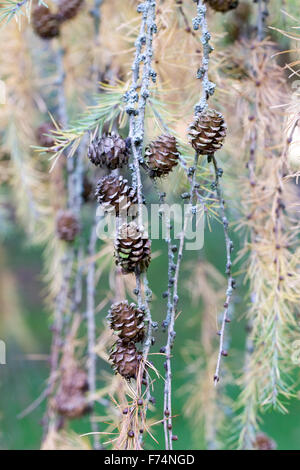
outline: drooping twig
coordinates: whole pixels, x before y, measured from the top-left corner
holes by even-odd
[[[132,80],[130,88],[124,97],[126,104],[126,111],[129,116],[129,135],[133,156],[133,181],[136,187],[138,202],[138,212],[137,217],[140,229],[143,228],[142,212],[143,202],[141,173],[140,170],[140,163],[143,162],[143,147],[145,127],[145,111],[147,100],[149,96],[150,79],[155,80],[156,75],[151,66],[153,53],[153,35],[156,31],[155,14],[156,1],[152,0],[147,0],[138,6],[138,12],[142,14],[140,30],[139,35],[135,43],[136,49],[132,70]],[[136,289],[139,307],[146,309],[147,334],[144,342],[143,351],[143,359],[145,365],[151,343],[151,316],[150,311],[145,300],[142,295],[142,285],[140,272],[136,271]],[[143,63],[141,82],[139,84],[141,63]],[[147,280],[146,275],[143,275],[144,285]],[[140,91],[138,93],[138,87],[140,87]]]
[[[170,237],[170,221],[166,219],[166,231],[168,235],[166,239],[168,247],[168,305],[166,318],[162,326],[167,329],[167,342],[163,350],[166,356],[166,360],[164,365],[166,372],[165,376],[164,397],[164,426],[166,449],[172,451],[172,441],[178,438],[174,436],[172,430],[172,380],[171,353],[176,335],[175,329],[175,325],[177,306],[179,300],[178,289],[179,276],[183,255],[186,231],[189,222],[191,218],[196,212],[196,207],[192,206],[185,214],[183,228],[179,238],[179,245],[176,263],[174,263],[175,255],[177,247],[172,245]],[[195,200],[196,171],[195,169],[192,179],[189,197],[189,202],[193,205]],[[195,160],[194,164],[196,169],[198,161],[198,154],[195,154]]]
[[[220,332],[220,342],[216,370],[214,378],[215,384],[218,382],[219,378],[220,365],[222,356],[227,354],[223,347],[224,343],[225,326],[228,321],[228,310],[234,284],[231,274],[231,252],[233,248],[233,244],[229,236],[228,227],[228,221],[225,212],[224,202],[219,184],[219,180],[221,173],[217,165],[214,154],[209,159],[213,161],[215,172],[215,187],[219,203],[221,217],[224,229],[227,262],[226,263],[226,273],[228,277],[228,283],[226,295],[226,300],[224,304],[224,311],[222,319],[222,324]],[[210,44],[210,34],[208,30],[206,18],[206,8],[202,1],[203,0],[197,0],[197,16],[194,20],[194,28],[201,28],[202,34],[201,41],[203,45],[203,52],[202,65],[198,71],[198,76],[202,81],[202,92],[201,97],[195,108],[195,114],[203,113],[207,107],[209,98],[214,92],[215,88],[215,84],[210,81],[208,76],[209,66],[209,56],[213,49]]]
[[[168,329],[167,343],[163,350],[166,355],[166,360],[164,365],[166,371],[164,393],[164,426],[166,449],[172,450],[172,443],[177,437],[173,435],[172,428],[172,382],[171,359],[171,352],[176,334],[175,331],[175,322],[178,300],[178,282],[184,247],[186,229],[190,219],[197,209],[194,205],[195,196],[203,203],[201,196],[198,192],[196,186],[196,178],[199,155],[195,152],[194,166],[191,173],[184,163],[182,165],[188,177],[191,186],[188,198],[193,207],[185,216],[184,225],[180,237],[179,246],[176,265],[174,262],[173,248],[169,238],[166,240],[168,245],[169,265],[168,271],[169,275],[168,286],[168,303],[167,316],[163,326]],[[197,5],[197,15],[193,20],[193,27],[196,32],[200,27],[202,32],[201,41],[203,48],[202,64],[198,70],[197,76],[202,82],[202,91],[200,99],[195,108],[195,114],[202,113],[207,107],[207,98],[214,93],[215,85],[208,79],[208,72],[209,56],[213,49],[210,45],[210,34],[208,31],[206,19],[206,8],[202,1],[193,0]]]
[[[141,176],[139,164],[144,161],[142,156],[144,137],[144,131],[145,109],[147,101],[149,95],[150,79],[156,76],[151,67],[153,52],[153,48],[152,44],[154,31],[156,33],[155,16],[155,10],[156,2],[152,0],[147,0],[138,6],[138,12],[142,14],[140,32],[135,44],[136,48],[135,56],[132,68],[132,82],[129,91],[125,94],[124,98],[126,102],[126,111],[129,116],[129,138],[130,136],[133,155],[134,175],[138,198],[138,221],[141,228],[143,224],[142,217],[142,209],[143,201]],[[140,73],[140,64],[144,62],[139,94],[137,90],[139,85]]]
[[[136,189],[137,193],[137,219],[140,231],[144,231],[143,222],[143,192],[140,166],[143,162],[143,148],[145,129],[145,110],[149,95],[150,81],[155,81],[156,75],[152,68],[153,46],[153,36],[156,31],[155,16],[156,0],[147,0],[137,6],[137,11],[142,14],[140,29],[138,37],[135,43],[135,53],[132,68],[132,80],[129,90],[125,93],[124,98],[126,105],[125,109],[129,117],[129,138],[131,146],[133,158],[133,164],[131,165],[133,185]],[[141,397],[141,386],[146,378],[145,375],[147,364],[147,360],[152,341],[152,319],[149,304],[152,294],[149,287],[146,273],[141,274],[138,267],[135,272],[136,282],[135,294],[136,292],[139,307],[145,312],[145,317],[146,333],[143,343],[141,367],[137,379],[137,395]],[[146,380],[146,402],[143,411],[140,411],[141,420],[144,421],[150,395],[150,385],[148,380]]]
[[[197,72],[197,78],[201,80],[202,84],[202,89],[201,96],[199,101],[195,107],[195,114],[199,114],[203,112],[207,107],[207,102],[210,96],[214,94],[215,88],[215,84],[209,80],[208,74],[209,64],[209,57],[213,49],[210,43],[211,35],[208,30],[208,27],[206,17],[206,13],[207,9],[202,0],[193,0],[197,5],[197,16],[193,20],[193,24],[194,30],[201,29],[201,41],[203,49],[202,63],[200,67]]]
[[[214,379],[215,385],[219,380],[221,360],[222,356],[226,356],[227,352],[224,348],[225,331],[226,323],[230,322],[228,314],[233,291],[235,287],[235,282],[232,276],[231,271],[232,266],[231,255],[233,248],[233,243],[229,235],[228,222],[225,211],[225,204],[219,182],[220,177],[222,173],[221,169],[217,167],[217,162],[214,155],[210,158],[212,158],[215,174],[215,181],[214,185],[216,191],[220,209],[220,213],[224,231],[226,250],[226,273],[228,280],[227,284],[226,299],[224,305],[224,311],[222,317],[221,329],[218,333],[220,337],[219,346],[219,351]]]
[[[70,317],[78,307],[81,300],[81,288],[82,276],[79,258],[81,251],[73,246],[67,246],[60,262],[62,267],[63,275],[62,285],[55,301],[55,305],[53,335],[53,340],[51,350],[51,369],[49,381],[49,396],[53,393],[54,388],[57,377],[57,370],[59,366],[59,362],[63,333],[64,335],[63,326],[67,327],[64,316],[72,288],[72,283],[74,283],[73,301],[71,306],[69,318],[66,319],[71,321]],[[82,156],[78,150],[78,154],[73,158],[68,158],[66,163],[67,171],[67,202],[68,208],[79,217],[82,200],[81,196],[82,192],[82,170],[80,161]],[[64,51],[59,43],[55,56],[57,73],[56,87],[57,93],[57,111],[59,123],[62,128],[66,128],[68,124],[68,116],[65,89]],[[52,423],[56,419],[52,417]],[[52,414],[48,411],[48,415]]]

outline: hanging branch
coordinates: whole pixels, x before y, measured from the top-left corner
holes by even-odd
[[[66,249],[60,262],[62,267],[63,275],[62,284],[55,300],[54,318],[53,327],[53,335],[51,348],[49,386],[49,396],[53,393],[57,379],[63,332],[63,327],[64,323],[63,318],[68,298],[68,293],[69,293],[74,256],[73,250]],[[56,67],[57,71],[57,79],[55,84],[57,85],[57,94],[58,116],[62,126],[66,127],[68,120],[64,87],[65,75],[63,63],[63,54],[61,46],[55,54]],[[49,428],[55,421],[49,406],[48,407],[46,418],[50,419],[45,425],[44,433],[48,432]]]
[[[57,370],[59,366],[59,360],[64,329],[71,320],[72,314],[77,310],[81,300],[82,284],[82,269],[80,265],[81,250],[73,246],[67,246],[60,262],[63,270],[63,278],[60,290],[55,301],[54,323],[53,340],[51,350],[51,366],[49,396],[53,393],[54,388],[57,377]],[[81,153],[82,147],[80,147],[77,154],[72,158],[68,158],[66,163],[67,173],[67,206],[78,218],[80,214],[82,187],[82,182]],[[68,116],[65,92],[65,86],[64,51],[59,43],[58,48],[55,52],[55,56],[57,72],[57,78],[56,82],[57,90],[58,117],[61,127],[65,129],[68,125]],[[70,308],[70,314],[67,319],[64,319],[64,314],[71,291],[73,296],[73,301]],[[48,411],[48,415],[52,414]],[[55,418],[51,420],[55,422]],[[75,272],[74,265],[76,266]]]
[[[190,183],[190,191],[187,195],[187,199],[192,205],[191,210],[185,216],[184,225],[180,237],[177,260],[174,265],[174,253],[178,248],[172,246],[170,236],[166,240],[168,247],[168,289],[167,293],[168,301],[167,316],[163,323],[163,327],[168,329],[167,334],[167,344],[162,350],[166,355],[166,360],[164,364],[166,372],[165,376],[164,399],[164,424],[165,444],[167,450],[172,450],[173,446],[173,441],[177,440],[177,436],[172,433],[172,383],[171,352],[174,342],[176,334],[175,329],[175,323],[178,300],[178,285],[180,269],[183,255],[186,229],[192,215],[196,213],[197,209],[195,205],[195,197],[203,204],[203,199],[197,189],[196,177],[199,155],[196,151],[193,167],[187,168],[185,162],[180,159],[187,176]],[[209,56],[213,49],[209,44],[210,34],[207,29],[206,16],[206,8],[201,1],[192,0],[197,4],[197,15],[193,20],[193,27],[195,31],[201,28],[202,32],[201,40],[203,48],[202,63],[196,77],[202,80],[202,94],[199,102],[195,107],[195,114],[200,114],[206,109],[208,97],[213,94],[215,86],[208,78],[208,72]],[[170,225],[170,221],[166,220],[167,233],[169,233]],[[184,15],[185,23],[187,20]]]
[[[132,80],[130,88],[123,97],[126,103],[126,111],[129,116],[129,135],[133,157],[133,164],[132,168],[133,176],[133,183],[136,188],[138,205],[137,218],[140,229],[143,230],[142,212],[143,208],[142,182],[141,178],[140,165],[143,161],[143,148],[145,129],[145,110],[149,94],[150,80],[155,81],[156,75],[151,66],[153,54],[153,36],[156,31],[155,16],[156,0],[147,0],[138,6],[137,11],[142,14],[140,30],[139,35],[135,43],[136,50],[132,68]],[[140,394],[141,383],[143,380],[144,372],[150,347],[152,343],[152,319],[149,304],[151,297],[151,291],[149,287],[146,274],[141,275],[138,268],[135,273],[136,279],[136,290],[138,306],[144,310],[145,314],[145,323],[147,327],[145,338],[143,342],[143,365],[139,373],[137,389]],[[142,75],[140,83],[140,68],[143,62]],[[147,380],[147,396],[149,399],[149,384]],[[143,285],[146,292],[143,297]]]
[[[170,234],[171,227],[169,218],[166,218],[166,232],[167,234],[166,241],[168,248],[168,287],[167,296],[168,300],[167,315],[163,323],[163,329],[167,328],[167,342],[165,347],[161,350],[166,356],[166,360],[164,364],[165,371],[164,402],[164,429],[166,450],[172,450],[174,441],[178,439],[172,432],[173,427],[172,422],[172,380],[171,353],[176,335],[175,328],[175,324],[178,301],[179,301],[178,288],[179,277],[184,248],[186,229],[191,217],[195,212],[196,208],[194,205],[189,212],[185,215],[184,224],[179,240],[179,249],[176,245],[172,245]],[[198,161],[198,156],[196,153],[195,160],[195,170],[193,174],[189,196],[189,202],[193,204],[195,199],[196,179],[196,168]],[[178,251],[176,263],[175,262],[175,253]],[[165,199],[163,195],[162,202]]]
[[[149,96],[150,78],[155,79],[156,75],[151,66],[153,51],[153,35],[156,31],[155,18],[155,11],[156,1],[146,0],[146,2],[138,6],[138,12],[142,14],[140,33],[135,43],[136,51],[132,69],[132,82],[129,90],[124,97],[126,104],[126,111],[129,116],[129,134],[133,155],[133,163],[134,183],[136,184],[138,200],[138,221],[141,228],[143,224],[142,217],[142,209],[143,201],[141,176],[139,164],[143,162],[143,148],[145,125],[145,107]],[[140,65],[142,61],[144,63],[139,95],[137,90],[139,85],[140,71]],[[145,45],[144,55],[142,52]]]
[[[208,74],[209,66],[209,58],[213,48],[210,44],[211,35],[208,30],[206,15],[207,9],[202,0],[193,0],[197,5],[197,16],[193,20],[193,27],[195,31],[201,29],[201,41],[203,49],[202,63],[200,67],[197,72],[197,78],[201,80],[202,86],[202,91],[201,96],[199,101],[195,107],[195,115],[203,113],[207,109],[209,97],[213,95],[215,90],[215,84],[209,80]]]
[[[224,304],[224,310],[222,320],[221,329],[219,333],[220,337],[219,350],[215,375],[214,376],[215,385],[219,380],[219,376],[221,360],[221,356],[226,356],[227,352],[223,349],[224,343],[225,327],[227,322],[229,322],[228,314],[229,306],[232,295],[232,290],[235,285],[231,275],[231,268],[232,264],[231,259],[231,252],[233,248],[233,244],[229,236],[228,227],[228,221],[225,212],[225,207],[219,183],[219,179],[222,175],[222,170],[218,168],[214,154],[208,156],[208,161],[212,161],[214,166],[215,174],[215,182],[214,186],[216,191],[220,209],[220,213],[224,229],[227,262],[226,263],[226,274],[228,277],[228,283],[226,295],[226,300]],[[202,81],[202,94],[200,100],[195,107],[195,115],[203,113],[207,108],[207,103],[208,99],[214,92],[215,88],[215,84],[210,81],[208,77],[209,63],[209,56],[213,49],[210,44],[210,32],[209,34],[206,18],[206,9],[201,0],[196,2],[197,4],[197,16],[194,20],[194,28],[198,29],[200,26],[202,33],[201,41],[203,45],[203,52],[202,65],[198,71],[198,76]]]
[[[212,159],[215,172],[215,184],[214,184],[220,208],[220,212],[223,225],[226,248],[226,256],[227,260],[226,265],[226,274],[228,279],[227,284],[226,299],[224,305],[224,310],[222,318],[221,328],[218,333],[220,337],[219,346],[219,351],[214,379],[215,385],[219,380],[221,360],[222,356],[226,357],[228,353],[224,348],[225,331],[226,323],[230,322],[229,316],[228,314],[231,300],[235,286],[235,281],[232,276],[231,271],[232,266],[231,255],[233,248],[233,243],[229,235],[228,225],[229,225],[225,210],[225,203],[220,186],[219,180],[223,173],[221,168],[218,168],[215,156],[213,154]]]

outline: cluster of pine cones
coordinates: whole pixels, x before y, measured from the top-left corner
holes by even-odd
[[[135,343],[142,341],[144,336],[144,312],[133,303],[129,304],[127,300],[112,304],[109,314],[110,327],[118,334],[118,339],[111,350],[110,357],[114,370],[128,380],[137,378],[138,370],[142,355],[136,348]],[[115,254],[116,262],[122,269],[122,273],[142,272],[148,268],[151,258],[151,242],[147,237],[143,239],[143,234],[135,222],[121,224],[115,242]],[[135,216],[138,200],[136,191],[123,176],[112,173],[101,178],[98,182],[95,195],[100,205],[105,213],[110,213],[114,211],[116,216]],[[130,153],[128,142],[116,133],[105,133],[101,136],[95,136],[91,139],[88,150],[88,157],[93,165],[112,170],[116,170],[128,164]]]
[[[130,154],[128,143],[117,134],[113,132],[112,133],[104,134],[100,137],[96,136],[91,140],[88,151],[88,156],[90,160],[94,165],[107,168],[113,170],[127,165]],[[150,176],[155,177],[161,177],[166,175],[171,172],[173,168],[177,165],[180,153],[178,151],[176,138],[166,134],[160,136],[149,144],[146,150],[145,155],[146,165],[148,169]]]
[[[115,242],[115,253],[116,263],[121,267],[124,274],[136,272],[144,272],[149,266],[151,259],[151,242],[149,239],[133,220],[132,222],[122,224],[119,228]],[[138,199],[136,189],[129,185],[128,180],[121,176],[110,174],[101,178],[98,182],[95,195],[104,212],[109,213],[114,212],[117,217],[124,215],[133,217],[136,215]],[[128,164],[130,153],[127,143],[117,134],[113,132],[112,133],[104,134],[100,137],[95,137],[91,140],[88,151],[88,156],[90,160],[94,165],[104,167],[111,170],[114,170]]]
[[[110,360],[112,361],[114,370],[128,380],[133,378],[137,378],[138,370],[141,359],[141,354],[136,348],[135,343],[142,341],[144,337],[144,312],[133,303],[129,304],[127,300],[112,304],[108,317],[111,327],[119,337],[110,352]]]
[[[83,0],[59,0],[58,5],[58,11],[54,14],[51,9],[41,4],[39,6],[38,2],[34,5],[32,13],[32,20],[33,28],[37,35],[44,39],[51,39],[55,37],[59,36],[60,30],[60,26],[62,23],[75,17],[83,3]]]
[[[113,347],[110,356],[115,370],[128,380],[136,377],[141,355],[137,350],[135,344],[143,339],[144,332],[143,313],[133,304],[124,301],[113,305],[110,312],[111,328],[118,332],[119,338]],[[151,260],[151,242],[134,220],[120,225],[115,240],[115,256],[117,265],[121,267],[123,274],[146,272]],[[104,212],[109,213],[114,211],[116,216],[135,216],[135,207],[138,201],[137,192],[124,177],[112,173],[101,178],[98,183],[95,195]],[[221,148],[226,134],[226,126],[222,115],[214,110],[209,110],[196,116],[188,131],[191,144],[198,154],[211,155]],[[116,133],[112,132],[92,137],[88,149],[88,157],[94,165],[111,170],[115,170],[128,165],[130,154],[130,139],[125,140]],[[151,177],[156,178],[168,175],[179,162],[180,155],[175,137],[167,134],[158,137],[149,144],[145,152],[145,164]]]
[[[136,347],[136,343],[142,341],[144,337],[144,312],[133,303],[129,304],[127,299],[112,305],[109,315],[110,327],[118,334],[118,339],[111,350],[110,357],[114,370],[127,380],[137,378],[139,366],[142,356]],[[123,274],[146,271],[151,261],[151,242],[134,220],[129,223],[125,222],[119,227],[115,242],[115,253],[116,263],[121,267]],[[114,174],[110,174],[101,178],[96,189],[96,197],[104,212],[108,213],[115,211],[116,216],[136,216],[135,207],[138,203],[137,192],[124,177]],[[94,165],[112,170],[118,169],[128,164],[130,153],[128,141],[123,140],[116,132],[102,134],[101,138],[95,135],[91,140],[88,151],[88,157]],[[146,161],[149,172],[152,177],[160,177],[168,174],[178,162],[179,155],[176,139],[168,135],[163,135],[150,143],[146,151]]]

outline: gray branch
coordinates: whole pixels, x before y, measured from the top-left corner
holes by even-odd
[[[235,287],[235,282],[232,276],[231,271],[232,266],[231,255],[233,248],[233,243],[230,237],[228,228],[229,224],[226,216],[224,202],[219,182],[220,176],[222,173],[218,167],[215,156],[213,154],[212,159],[215,172],[215,187],[219,203],[221,216],[223,225],[226,248],[226,266],[227,284],[226,299],[224,305],[224,309],[222,319],[221,328],[218,333],[220,337],[219,348],[217,363],[214,378],[215,386],[219,380],[220,376],[220,370],[221,360],[222,356],[227,356],[227,352],[224,348],[225,331],[226,323],[230,323],[229,315],[229,311],[230,303],[232,298],[233,290]]]
[[[131,86],[124,96],[124,100],[126,104],[126,111],[129,116],[129,136],[131,144],[133,159],[132,171],[133,173],[133,184],[136,188],[137,192],[138,206],[138,212],[137,216],[139,227],[143,228],[142,212],[143,200],[143,192],[140,168],[140,163],[143,163],[143,150],[145,130],[145,110],[149,95],[150,81],[155,81],[156,75],[152,68],[153,46],[153,36],[157,30],[155,22],[155,16],[156,0],[146,0],[137,6],[137,11],[142,14],[140,29],[138,37],[135,43],[135,54],[132,69],[132,77]],[[151,297],[151,291],[149,287],[146,273],[141,276],[140,271],[136,270],[136,288],[138,304],[145,312],[145,322],[147,330],[143,344],[143,367],[146,367],[147,359],[152,342],[152,319],[149,304]],[[148,383],[146,394],[148,400],[150,396],[150,387]],[[142,293],[142,282],[146,294],[144,299]],[[143,378],[143,369],[139,377]],[[141,64],[143,64],[141,77]]]

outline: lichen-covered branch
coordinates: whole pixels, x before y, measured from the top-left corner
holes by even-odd
[[[219,180],[222,175],[222,170],[218,166],[215,156],[213,154],[212,159],[215,172],[215,188],[220,208],[220,213],[224,231],[226,250],[226,274],[228,279],[227,284],[226,299],[224,305],[224,309],[222,317],[221,328],[218,333],[220,337],[219,345],[219,349],[216,368],[214,379],[216,385],[220,378],[220,368],[222,356],[227,356],[227,352],[224,347],[225,331],[226,323],[230,323],[229,312],[230,304],[235,286],[235,281],[232,276],[231,272],[232,266],[231,254],[233,249],[233,243],[229,235],[228,225],[229,225],[225,210],[225,204],[220,186]]]
[[[201,80],[202,84],[202,91],[201,96],[199,102],[195,106],[195,114],[199,114],[203,112],[207,107],[207,102],[210,96],[214,95],[215,88],[215,84],[209,80],[208,72],[209,70],[209,57],[213,49],[210,43],[211,35],[208,29],[207,23],[206,16],[207,9],[202,0],[193,0],[197,5],[197,16],[193,20],[193,26],[194,30],[201,30],[201,41],[203,50],[202,63],[200,67],[197,72],[197,78]]]
[[[145,127],[145,110],[148,98],[151,79],[155,80],[156,75],[152,68],[153,46],[153,36],[156,31],[155,16],[156,1],[152,0],[147,0],[143,3],[139,4],[138,11],[142,16],[139,35],[135,43],[136,50],[132,68],[132,79],[130,88],[124,97],[126,104],[126,111],[129,116],[129,136],[131,144],[133,159],[132,171],[133,173],[133,183],[137,190],[138,208],[137,218],[140,229],[143,230],[142,209],[143,203],[142,182],[140,169],[140,165],[143,161],[143,150]],[[143,309],[145,313],[145,321],[147,329],[146,335],[143,344],[143,365],[140,374],[140,379],[142,380],[147,362],[148,353],[152,343],[152,320],[149,305],[149,301],[151,297],[151,293],[148,283],[146,274],[141,275],[140,271],[136,269],[136,290],[139,307]],[[142,284],[146,292],[144,299],[142,292]],[[148,395],[149,397],[149,384],[147,384]],[[140,384],[138,384],[138,390],[140,390]],[[143,65],[141,74],[141,63]]]

